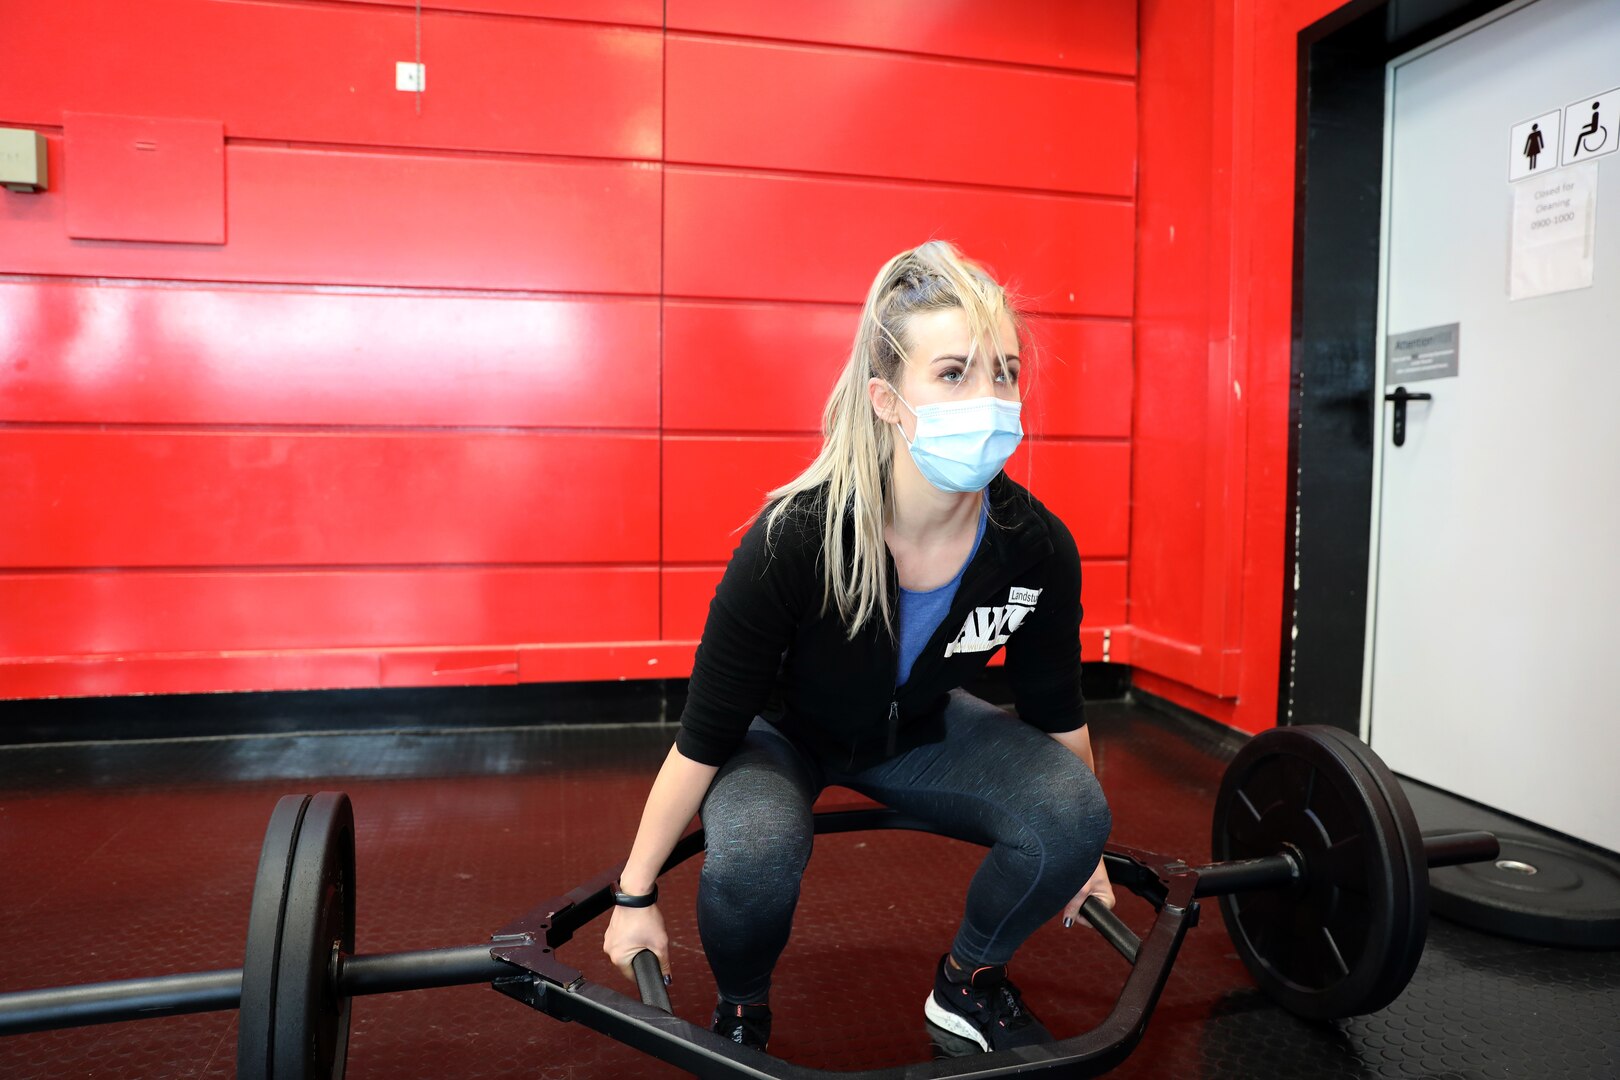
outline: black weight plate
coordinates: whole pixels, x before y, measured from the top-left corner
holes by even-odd
[[[244,959],[239,1015],[238,1058],[237,1075],[245,1079],[270,1076],[276,982],[281,952],[282,925],[295,844],[311,796],[291,794],[280,799],[271,816],[262,847],[252,899]]]
[[[1609,859],[1553,838],[1498,832],[1501,851],[1497,860],[1435,869],[1430,876],[1433,911],[1461,923],[1504,936],[1554,946],[1605,949],[1620,948],[1620,860]]]
[[[343,1076],[350,1025],[350,999],[337,994],[333,964],[334,952],[353,954],[355,947],[355,887],[354,823],[351,802],[344,793],[322,792],[312,797],[299,835],[289,886],[277,996],[276,1080],[326,1080]]]
[[[334,951],[353,953],[355,918],[353,814],[349,799],[341,793],[325,792],[308,798],[284,867],[276,932],[257,939],[250,921],[249,950],[273,936],[279,941],[273,965],[261,954],[258,964],[244,963],[244,1008],[239,1027],[238,1077],[247,1080],[311,1080],[342,1077],[345,1065],[350,1015],[350,1000],[338,996],[331,968]],[[253,999],[265,1005],[248,1012],[250,982],[254,983]],[[255,914],[262,907],[256,889]],[[270,853],[268,841],[261,865]],[[267,897],[263,909],[272,907]]]
[[[1359,1012],[1371,1012],[1393,1001],[1408,985],[1421,959],[1426,940],[1430,907],[1429,870],[1421,827],[1399,780],[1367,744],[1344,730],[1328,727],[1322,729],[1326,735],[1337,739],[1373,777],[1386,801],[1379,809],[1389,811],[1405,859],[1397,872],[1402,883],[1409,883],[1408,900],[1404,914],[1397,914],[1394,930],[1398,936],[1391,942],[1390,961],[1384,972],[1384,983],[1369,996],[1369,1001],[1378,1001]]]
[[[1297,852],[1306,870],[1298,886],[1221,896],[1222,915],[1242,960],[1260,986],[1277,1002],[1299,1015],[1321,1019],[1359,1015],[1383,1007],[1406,986],[1421,954],[1427,919],[1426,869],[1418,825],[1394,778],[1365,745],[1335,728],[1293,727],[1265,731],[1243,746],[1228,768],[1216,802],[1211,848],[1217,861]]]

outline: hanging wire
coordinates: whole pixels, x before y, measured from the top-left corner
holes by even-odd
[[[416,97],[416,114],[420,117],[422,109],[422,96],[425,85],[425,76],[422,68],[421,55],[421,27],[422,9],[421,0],[416,0],[415,27],[416,46],[415,53],[417,86]]]

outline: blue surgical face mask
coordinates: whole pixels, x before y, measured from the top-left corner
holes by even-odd
[[[1021,404],[990,396],[958,401],[927,404],[915,409],[889,384],[897,399],[917,417],[915,437],[907,442],[911,456],[924,478],[941,491],[966,493],[982,490],[1001,469],[1022,440]]]

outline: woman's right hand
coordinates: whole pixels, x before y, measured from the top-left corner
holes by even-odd
[[[628,981],[635,982],[631,961],[642,949],[650,949],[656,954],[665,983],[669,984],[672,975],[669,958],[668,937],[659,907],[655,904],[644,908],[615,907],[604,937],[603,950]]]
[[[643,809],[635,841],[620,876],[619,886],[651,889],[684,830],[697,813],[707,789],[718,771],[716,767],[689,760],[672,745]],[[615,907],[603,941],[603,951],[628,980],[635,982],[631,961],[643,948],[654,951],[666,982],[671,975],[667,934],[661,913],[656,905],[643,908]]]

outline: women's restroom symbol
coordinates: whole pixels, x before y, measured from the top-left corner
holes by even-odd
[[[1560,108],[1512,125],[1508,150],[1509,162],[1509,181],[1513,182],[1536,176],[1543,176],[1558,168],[1561,145],[1561,125],[1564,112]]]
[[[1544,148],[1545,141],[1540,129],[1539,123],[1532,123],[1531,131],[1525,142],[1523,153],[1528,159],[1529,169],[1533,171],[1537,166],[1537,158]]]

